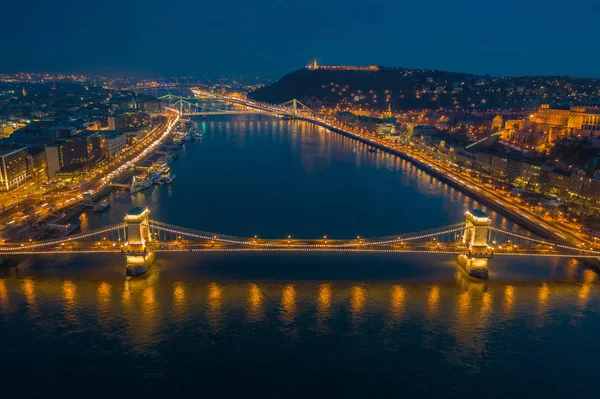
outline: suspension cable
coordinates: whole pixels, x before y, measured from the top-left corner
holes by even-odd
[[[577,251],[586,252],[592,254],[596,254],[600,255],[599,251],[590,250],[554,243],[537,239],[530,237],[528,237],[514,233],[501,229],[496,228],[491,226],[490,229],[502,233],[522,239],[527,240],[541,244],[546,245],[557,247],[570,250]]]
[[[46,246],[54,245],[77,240],[100,234],[114,230],[119,228],[125,225],[125,223],[119,223],[121,224],[114,225],[104,228],[91,231],[87,233],[81,233],[73,235],[68,236],[64,238],[51,240],[46,240],[37,242],[34,244],[22,245],[18,247],[0,247],[0,252],[10,251],[25,250]]]

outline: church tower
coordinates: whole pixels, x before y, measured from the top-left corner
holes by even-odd
[[[385,111],[384,116],[386,118],[392,118],[393,116],[391,108],[391,104],[392,103],[388,102],[388,109]]]

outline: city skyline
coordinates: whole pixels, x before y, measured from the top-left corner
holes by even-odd
[[[0,334],[8,344],[1,351],[5,397],[58,397],[86,393],[114,397],[376,397],[463,398],[484,394],[491,399],[514,396],[594,398],[595,356],[600,304],[600,78],[595,29],[600,3],[584,0],[569,4],[553,0],[452,0],[341,0],[192,2],[145,0],[90,2],[32,0],[4,5],[0,65]]]
[[[101,7],[83,4],[72,7],[54,7],[37,0],[32,5],[12,4],[5,7],[6,22],[1,29],[6,38],[18,32],[18,39],[2,41],[0,51],[7,55],[0,66],[0,72],[70,72],[158,76],[171,75],[216,76],[222,74],[245,74],[275,79],[316,59],[322,64],[359,65],[373,64],[399,67],[433,69],[499,76],[544,75],[599,76],[594,66],[600,57],[586,51],[594,42],[593,17],[600,8],[598,4],[585,0],[579,3],[590,12],[580,13],[582,7],[568,8],[561,2],[536,0],[523,4],[512,0],[498,4],[463,0],[456,2],[422,1],[397,3],[385,1],[368,4],[352,0],[342,2],[309,0],[299,4],[280,4],[268,1],[259,4],[229,3],[211,3],[200,6],[191,2],[181,2],[174,6],[154,1],[119,3],[108,1]]]

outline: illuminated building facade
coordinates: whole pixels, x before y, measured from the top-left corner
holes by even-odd
[[[4,124],[0,122],[0,138],[4,138],[8,137],[14,132],[14,128],[12,124]]]
[[[568,123],[567,127],[573,129],[575,134],[587,137],[592,136],[596,136],[600,134],[600,103],[592,106],[575,106],[571,107]]]
[[[128,111],[130,110],[120,112],[112,116],[109,116],[108,120],[109,130],[121,130],[133,128],[144,128],[150,126],[151,120],[149,114],[143,112],[135,111]]]
[[[124,150],[127,145],[127,135],[122,131],[105,131],[105,136],[107,152],[108,158],[112,159],[116,157]]]
[[[359,66],[344,66],[338,65],[328,66],[318,65],[316,60],[313,60],[313,63],[306,66],[306,68],[310,70],[336,70],[359,71],[370,71],[374,72],[379,70],[379,67],[375,65]]]
[[[527,131],[513,130],[503,130],[500,135],[503,140],[510,142],[515,142],[529,146],[535,147],[540,145],[544,143],[546,139],[546,135],[542,133],[538,132]]]
[[[531,115],[530,122],[539,125],[534,127],[545,129],[552,138],[563,135],[586,137],[594,137],[600,135],[600,104],[595,104],[591,103],[566,107],[562,106],[552,107],[548,104],[542,104],[535,114]]]
[[[32,176],[32,172],[28,152],[26,147],[23,147],[14,149],[6,148],[0,148],[0,189],[3,191],[7,191],[18,186]]]
[[[567,126],[569,120],[570,108],[568,107],[550,107],[550,104],[543,104],[538,108],[537,112],[530,117],[530,122],[551,126]]]
[[[106,140],[102,132],[88,131],[77,136],[65,139],[59,140],[54,144],[46,146],[45,150],[48,179],[53,179],[61,172],[72,173],[85,168],[92,166],[100,160],[106,157],[107,151]]]

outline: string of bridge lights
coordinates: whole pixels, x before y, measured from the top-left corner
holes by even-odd
[[[111,231],[119,229],[126,226],[126,223],[119,223],[121,224],[114,225],[96,230],[86,233],[82,233],[55,240],[48,240],[36,242],[35,244],[21,244],[21,246],[15,247],[0,248],[0,252],[17,251],[21,252],[29,249],[61,244],[101,234]]]
[[[419,240],[456,232],[465,230],[463,222],[457,227],[441,231],[418,235],[413,237],[404,237],[400,236],[394,239],[379,241],[354,242],[338,244],[317,244],[295,243],[290,242],[290,236],[288,236],[288,244],[281,244],[269,242],[261,242],[254,239],[245,239],[223,238],[216,235],[211,235],[186,231],[178,230],[174,227],[160,222],[152,221],[144,226],[172,234],[231,244],[235,244],[249,246],[256,246],[268,248],[291,248],[339,248],[373,246],[410,241]],[[328,240],[325,235],[324,240]]]
[[[600,256],[600,251],[589,250],[581,248],[573,247],[560,244],[556,243],[553,243],[521,235],[501,229],[496,228],[490,225],[489,229],[522,239],[528,240],[533,242],[554,247],[576,251],[586,252],[592,254],[598,254],[595,256]]]

